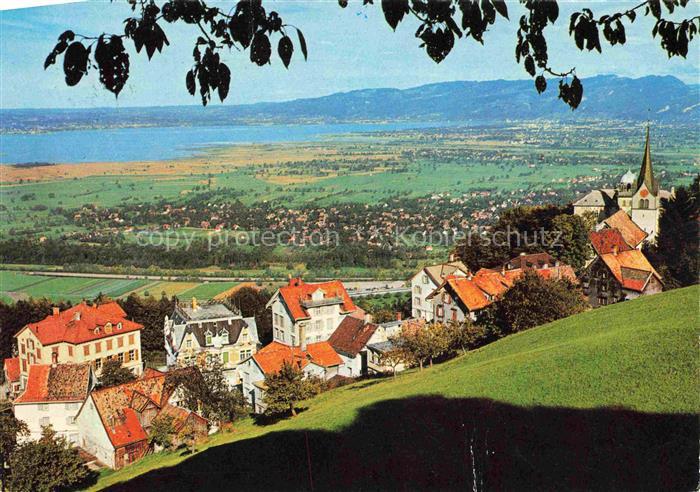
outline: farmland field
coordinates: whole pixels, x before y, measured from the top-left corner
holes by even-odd
[[[45,297],[56,301],[63,300],[75,303],[84,300],[92,300],[101,294],[113,298],[123,297],[133,292],[139,295],[148,295],[160,297],[164,291],[169,298],[175,295],[185,298],[195,297],[202,300],[211,299],[218,295],[229,291],[239,283],[235,282],[199,282],[155,281],[140,279],[123,279],[79,277],[58,277],[35,275],[12,271],[0,271],[0,301],[9,302],[30,297],[37,298]]]

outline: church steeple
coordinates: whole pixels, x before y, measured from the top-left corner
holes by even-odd
[[[644,183],[653,195],[658,195],[658,185],[654,177],[650,153],[650,130],[648,125],[647,130],[645,149],[642,163],[639,175],[637,181],[637,191]]]

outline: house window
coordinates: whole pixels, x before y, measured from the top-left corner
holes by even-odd
[[[252,356],[252,350],[241,350],[239,354],[240,360],[244,360]]]
[[[102,366],[102,360],[101,358],[97,358],[95,361],[95,366],[96,370],[100,370]]]
[[[84,356],[89,356],[90,354],[90,346],[88,345],[84,345],[83,348]]]
[[[227,352],[223,352],[222,355],[222,360],[223,364],[227,364],[229,361],[229,353]]]
[[[422,278],[422,283],[427,285],[428,283],[428,279],[427,275],[423,275]]]
[[[25,354],[26,348],[23,342],[21,345],[21,354]]]
[[[320,331],[321,329],[321,322],[322,321],[318,320],[314,322],[314,327],[316,331]]]
[[[445,304],[449,304],[451,301],[449,294],[445,293],[443,295],[443,301]]]
[[[42,349],[38,348],[36,350],[36,358],[40,360],[41,358],[41,350]]]
[[[73,355],[73,347],[69,345],[68,348],[68,354],[71,358]]]
[[[119,355],[117,356],[120,363],[124,363],[124,354],[125,353],[121,352],[117,354]]]
[[[417,306],[420,306],[421,304],[421,299],[419,297],[415,297],[414,300],[413,304]]]
[[[100,353],[101,351],[101,342],[97,342],[96,344],[95,342],[95,351],[96,353]]]
[[[123,347],[123,337],[119,337],[117,340],[117,345],[119,348]]]
[[[64,407],[66,411],[67,410],[73,410],[77,409],[78,405],[77,403],[65,403]]]
[[[442,318],[444,315],[444,309],[442,305],[438,305],[436,311],[436,316]]]
[[[243,332],[241,336],[241,341],[245,343],[246,342],[248,342],[248,336],[247,332]]]
[[[133,335],[129,335],[128,341],[129,345],[133,345],[134,343],[134,335],[132,334]]]
[[[38,410],[44,412],[49,410],[49,405],[44,403],[40,403],[38,406]]]
[[[106,350],[112,350],[112,346],[113,346],[112,340],[107,340],[106,343]]]
[[[136,359],[136,351],[132,349],[132,350],[129,351],[128,356],[130,361],[135,361]]]
[[[66,424],[69,425],[74,425],[75,423],[75,416],[67,416],[66,419]]]
[[[417,285],[416,285],[414,289],[414,293],[420,295],[421,293],[421,287]]]
[[[122,326],[122,322],[118,322],[117,325],[117,330],[121,330],[123,325]]]
[[[45,427],[50,425],[50,418],[48,417],[42,417],[39,421],[41,427]]]
[[[186,342],[186,346],[187,348],[191,348],[192,347],[192,343],[191,340],[187,340]]]
[[[224,330],[221,335],[223,345],[224,344],[229,344],[229,335],[228,331]]]
[[[296,339],[295,335],[291,335],[291,340],[292,346],[295,346],[296,344]]]
[[[457,311],[456,309],[452,309],[451,313],[452,317],[452,321],[457,321]]]
[[[212,335],[208,330],[205,334],[205,345],[210,346],[208,345],[212,345]]]

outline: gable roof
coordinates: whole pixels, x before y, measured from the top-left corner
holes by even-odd
[[[323,367],[330,367],[342,364],[342,360],[332,347],[327,341],[312,343],[307,345],[306,351],[302,351],[300,347],[296,346],[290,346],[274,341],[269,344],[258,351],[252,357],[262,371],[266,374],[273,374],[279,371],[283,366],[284,362],[292,363],[296,363],[300,369],[305,368],[310,362]]]
[[[294,278],[290,280],[288,285],[281,287],[278,291],[288,310],[293,320],[304,319],[311,318],[305,306],[310,306],[312,294],[320,289],[326,302],[334,303],[335,300],[342,305],[341,311],[347,313],[354,311],[356,307],[351,299],[344,286],[341,282],[337,280],[321,283],[306,283],[300,278]]]
[[[615,278],[623,288],[639,292],[643,291],[652,275],[662,282],[661,276],[655,270],[641,251],[634,249],[629,250],[616,253],[611,253],[600,255],[601,260],[604,262]]]
[[[616,250],[619,252],[634,249],[624,239],[619,229],[605,228],[598,231],[592,231],[589,233],[589,237],[592,247],[598,255],[612,253]]]
[[[435,285],[440,285],[443,281],[443,279],[449,275],[453,275],[458,271],[468,275],[470,269],[461,261],[453,261],[451,262],[426,266],[423,270],[431,279]]]
[[[348,316],[342,321],[338,327],[329,338],[328,341],[335,351],[342,354],[350,357],[354,357],[363,349],[378,327],[375,323],[367,323],[363,320]]]
[[[168,400],[175,390],[174,376],[186,372],[192,372],[193,368],[185,368],[165,373],[154,371],[136,380],[119,385],[92,391],[91,396],[110,441],[115,448],[147,439],[147,432],[142,426],[138,416],[139,412],[150,406],[154,406],[161,410],[168,404]]]
[[[15,399],[14,404],[64,402],[81,402],[85,400],[89,392],[91,379],[90,368],[89,364],[57,364],[53,366],[46,364],[30,365],[25,391]]]
[[[632,248],[636,248],[648,235],[645,231],[640,228],[629,216],[625,211],[620,210],[603,220],[603,223],[608,227],[614,229],[618,229],[624,239]]]
[[[16,337],[26,329],[30,330],[44,346],[62,342],[77,344],[130,332],[141,330],[144,326],[127,319],[124,311],[115,301],[97,306],[90,306],[83,302],[67,310],[48,316],[41,321],[28,324],[14,336]],[[118,327],[121,322],[121,328]]]
[[[615,190],[611,189],[600,189],[591,191],[581,198],[574,202],[574,206],[580,206],[603,207],[612,205]]]
[[[244,318],[215,321],[208,321],[188,323],[185,330],[185,334],[192,333],[201,347],[206,346],[206,332],[208,331],[214,336],[218,336],[226,330],[229,334],[229,345],[233,345],[237,342],[241,332],[245,328],[249,328],[251,332],[257,329],[254,318]]]
[[[18,382],[20,379],[20,364],[19,357],[17,357],[4,359],[3,365],[5,374],[9,382]]]
[[[556,261],[548,252],[541,252],[540,253],[526,254],[522,254],[508,261],[505,265],[506,269],[529,268],[542,268],[545,266],[551,266],[555,265]]]

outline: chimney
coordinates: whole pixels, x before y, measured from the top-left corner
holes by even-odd
[[[364,319],[365,323],[372,323],[372,315],[369,313],[365,313]]]
[[[504,276],[505,276],[505,271],[506,269],[504,264],[501,269],[501,275]]]
[[[397,313],[396,311],[396,319],[397,321],[401,321],[402,319],[402,312],[398,311]]]
[[[300,323],[299,328],[299,344],[301,351],[305,352],[307,348],[306,341],[306,323]]]
[[[454,253],[450,253],[449,258],[449,262],[453,262],[456,261],[456,254]]]
[[[53,316],[58,316],[60,312],[60,308],[55,306],[52,308],[52,312]]]
[[[81,318],[81,313],[80,311],[76,311],[73,316],[73,320],[75,321],[79,321]]]
[[[612,251],[613,255],[617,256],[618,252],[618,247],[617,245],[613,245],[612,247]]]
[[[196,298],[194,297],[192,297],[191,304],[192,309],[195,310],[198,308],[198,304]]]

